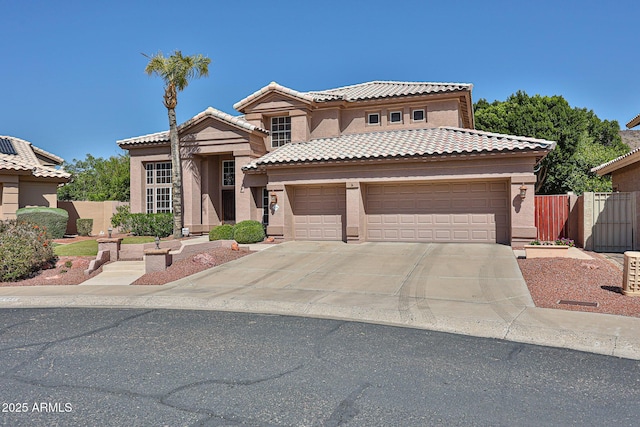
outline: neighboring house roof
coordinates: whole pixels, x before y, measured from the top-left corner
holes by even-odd
[[[343,135],[338,137],[317,139],[305,142],[287,144],[245,165],[242,170],[255,170],[268,165],[309,162],[317,162],[393,158],[403,157],[407,158],[437,155],[529,151],[538,151],[546,153],[555,147],[555,142],[539,139],[520,137],[452,127],[440,127],[436,128],[402,130]]]
[[[630,121],[626,124],[626,126],[629,130],[630,129],[640,124],[640,114],[637,115]]]
[[[181,124],[177,127],[179,132],[209,117],[214,118],[240,129],[251,132],[256,131],[266,134],[269,134],[266,130],[251,124],[243,119],[243,116],[233,116],[216,109],[212,107],[208,107],[207,109]],[[162,131],[154,133],[116,141],[120,147],[131,145],[166,142],[169,142],[169,131]]]
[[[600,176],[605,175],[634,163],[640,161],[640,147],[631,151],[608,162],[602,164],[591,169],[592,172],[596,172]]]
[[[319,91],[301,92],[285,87],[275,82],[271,83],[238,102],[233,107],[240,112],[244,108],[263,95],[271,91],[280,92],[298,99],[304,102],[324,102],[338,100],[350,102],[394,97],[463,91],[472,91],[473,84],[459,83],[408,82],[394,81],[373,81],[364,83]]]
[[[50,166],[42,164],[38,158],[38,156],[44,157],[50,163],[60,165],[63,161],[63,159],[37,147],[33,146],[30,142],[14,137],[0,135],[0,139],[8,140],[15,150],[15,154],[10,154],[0,153],[0,171],[30,171],[33,176],[44,178],[57,178],[62,182],[66,181],[72,176],[63,170]]]
[[[620,130],[619,134],[622,140],[622,142],[629,146],[632,150],[636,148],[640,147],[640,130]]]

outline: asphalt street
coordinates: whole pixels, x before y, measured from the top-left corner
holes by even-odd
[[[256,314],[177,310],[75,309],[0,309],[0,424],[10,426],[139,426],[242,425],[253,426],[287,426],[564,425],[637,425],[640,396],[640,365],[638,361],[548,347],[414,329],[343,321]]]

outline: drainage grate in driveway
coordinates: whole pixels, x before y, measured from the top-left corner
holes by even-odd
[[[598,303],[596,302],[572,301],[574,300],[559,300],[557,304],[573,305],[589,307],[598,307]]]

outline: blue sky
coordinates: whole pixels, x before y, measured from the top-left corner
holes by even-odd
[[[563,95],[572,106],[592,109],[601,119],[618,120],[621,127],[640,112],[638,33],[637,21],[640,10],[637,1],[575,1],[571,0],[497,1],[322,0],[222,1],[181,2],[171,1],[60,1],[0,0],[0,80],[3,86],[0,107],[0,134],[22,138],[67,160],[83,159],[87,153],[103,158],[122,153],[115,140],[168,129],[168,119],[162,100],[162,80],[145,75],[146,58],[142,54],[180,50],[185,54],[200,53],[211,58],[210,77],[192,82],[178,97],[177,117],[180,123],[210,106],[234,114],[233,104],[272,81],[300,91],[318,90],[375,80],[428,81],[474,83],[473,99],[503,100],[520,89],[532,95]]]

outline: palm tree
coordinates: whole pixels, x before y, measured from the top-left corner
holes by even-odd
[[[201,55],[183,56],[181,51],[174,51],[171,56],[166,57],[160,52],[153,56],[143,55],[149,59],[145,71],[149,76],[156,75],[162,78],[165,84],[164,104],[168,111],[172,167],[172,200],[174,224],[173,234],[176,239],[182,237],[182,173],[179,140],[177,128],[175,109],[177,102],[177,92],[186,88],[190,80],[208,76],[208,67],[211,60]]]

